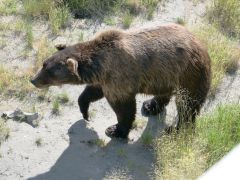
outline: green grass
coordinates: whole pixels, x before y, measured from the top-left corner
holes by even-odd
[[[69,102],[69,98],[67,93],[65,92],[62,93],[57,95],[53,98],[52,107],[52,113],[56,115],[59,115],[60,111],[60,106],[61,104],[65,104]]]
[[[127,12],[123,15],[122,19],[122,23],[124,28],[129,28],[132,23],[134,19],[134,16],[128,12]]]
[[[59,103],[64,104],[69,102],[69,97],[67,93],[65,92],[62,93],[57,95],[56,98],[56,99]]]
[[[212,62],[212,92],[214,93],[219,84],[224,76],[226,72],[230,72],[236,69],[238,63],[240,59],[240,52],[238,48],[237,50],[237,40],[231,39],[230,39],[220,32],[214,26],[208,25],[203,25],[197,28],[198,29],[193,30],[195,35],[199,37],[206,45],[208,47],[208,51]]]
[[[2,49],[7,46],[7,42],[4,38],[0,38],[0,49]]]
[[[32,22],[30,21],[26,21],[24,26],[25,30],[25,36],[26,44],[26,48],[31,49],[33,48],[33,40],[34,40],[32,28]]]
[[[89,140],[88,143],[90,145],[95,145],[101,148],[105,147],[106,145],[106,141],[103,139],[92,139],[94,140]]]
[[[153,135],[148,131],[146,131],[146,133],[145,131],[141,137],[140,142],[145,146],[151,146],[153,143],[153,139],[154,141]]]
[[[58,99],[55,98],[53,101],[52,106],[52,114],[57,115],[59,115],[60,111],[60,104],[58,100]]]
[[[110,26],[113,26],[117,24],[115,23],[117,23],[115,18],[109,17],[105,17],[103,21],[104,23]]]
[[[68,23],[71,16],[68,8],[64,6],[60,7],[56,7],[52,8],[50,12],[49,13],[49,20],[51,28],[54,34],[58,34],[60,30],[60,29],[65,28],[67,27],[67,23]]]
[[[184,26],[186,23],[186,21],[184,17],[177,17],[176,22],[176,23]]]
[[[35,140],[35,144],[39,147],[42,146],[43,142],[42,138],[38,138]]]
[[[54,6],[54,1],[50,0],[40,0],[42,1],[36,0],[24,0],[23,3],[24,12],[27,17],[34,17],[43,16],[48,17],[48,15],[51,10]]]
[[[165,2],[161,0],[143,0],[141,1],[142,5],[146,8],[146,16],[148,20],[151,20],[153,17],[153,15],[156,9],[159,2]]]
[[[198,129],[199,139],[202,139],[206,148],[206,152],[208,153],[208,159],[207,163],[208,167],[212,165],[221,158],[228,152],[237,144],[240,143],[240,106],[239,104],[237,105],[230,105],[226,106],[218,107],[215,112],[207,116],[199,118],[198,121]]]
[[[84,33],[85,32],[80,32],[78,40],[81,42],[83,42],[85,38]]]
[[[54,50],[56,49],[50,46],[50,42],[47,40],[46,36],[42,36],[37,42],[36,40],[36,49],[37,47],[36,58],[35,65],[33,71],[35,72],[41,68],[44,60],[57,50]]]
[[[132,129],[138,129],[138,128],[142,129],[146,124],[147,123],[146,120],[140,118],[136,118],[134,122],[133,121]]]
[[[208,10],[208,16],[207,16],[210,21],[211,22],[215,24],[222,32],[226,33],[231,36],[239,36],[240,34],[240,1],[238,0],[213,0],[211,5],[209,9]]]
[[[12,15],[17,13],[17,6],[19,2],[16,0],[4,0],[0,1],[0,15]]]
[[[1,144],[1,143],[9,137],[9,129],[6,124],[5,119],[4,121],[1,117],[0,119],[0,146]]]
[[[234,105],[227,105],[219,107],[214,111],[210,114],[200,117],[197,120],[196,132],[192,134],[192,130],[188,129],[181,130],[178,134],[174,133],[170,135],[164,135],[158,138],[155,142],[155,150],[157,162],[155,168],[156,179],[195,179],[211,166],[224,156],[228,152],[236,145],[240,142],[240,104]]]
[[[42,1],[34,0],[24,0],[23,7],[24,5],[24,9],[25,17],[30,18],[39,17],[43,17],[49,20],[50,26],[54,34],[58,34],[61,28],[66,28],[68,23],[71,16],[68,7],[63,5],[63,2],[48,0],[40,0]]]
[[[21,100],[25,98],[26,96],[34,91],[38,92],[38,90],[32,86],[29,80],[32,75],[32,72],[27,70],[26,69],[24,73],[23,71],[16,72],[9,70],[0,65],[0,96],[3,97],[15,97],[20,99]]]

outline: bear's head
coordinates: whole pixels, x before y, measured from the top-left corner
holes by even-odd
[[[31,79],[31,83],[38,88],[43,88],[51,86],[54,86],[66,84],[81,84],[83,83],[80,77],[79,72],[79,60],[76,54],[76,48],[73,46],[66,47],[66,45],[57,45],[56,47],[58,51],[55,53],[50,57],[43,62],[43,66],[42,67],[36,75]]]

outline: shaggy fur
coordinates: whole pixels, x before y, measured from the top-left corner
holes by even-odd
[[[175,24],[168,24],[159,27],[140,31],[123,32],[116,30],[111,30],[101,33],[91,41],[81,43],[66,47],[61,45],[58,52],[45,61],[45,69],[51,66],[53,70],[60,61],[66,68],[66,62],[69,58],[74,59],[77,63],[77,72],[73,72],[69,68],[61,71],[64,76],[65,80],[60,79],[56,76],[47,76],[44,72],[44,67],[32,81],[38,87],[69,83],[70,84],[87,84],[86,88],[79,98],[79,105],[85,119],[88,119],[88,108],[90,103],[105,97],[117,115],[118,124],[110,127],[106,130],[106,134],[112,137],[127,137],[135,118],[136,108],[135,96],[139,93],[154,95],[154,99],[144,102],[142,109],[145,115],[154,115],[160,112],[168,103],[173,94],[177,95],[176,101],[179,117],[178,130],[184,122],[194,122],[196,114],[198,114],[205,100],[210,87],[211,77],[211,70],[210,59],[206,49],[202,45],[186,28]],[[37,83],[43,81],[47,78],[50,83]]]

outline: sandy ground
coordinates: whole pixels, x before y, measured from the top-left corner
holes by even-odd
[[[32,101],[19,101],[15,99],[1,100],[0,105],[0,112],[8,110],[13,110],[18,107],[24,109],[29,109],[34,106],[41,115],[39,126],[35,128],[27,124],[8,120],[7,124],[10,129],[10,136],[8,140],[2,144],[0,151],[2,157],[0,159],[0,180],[7,180],[29,179],[34,180],[50,180],[109,179],[153,179],[154,156],[152,148],[143,145],[142,139],[150,134],[153,138],[164,128],[165,124],[174,121],[176,114],[175,106],[172,101],[167,108],[167,115],[163,114],[157,117],[153,117],[147,118],[142,116],[140,111],[142,102],[150,97],[138,95],[137,100],[137,115],[138,127],[132,130],[130,134],[128,143],[123,141],[116,140],[112,140],[106,136],[104,132],[107,127],[117,122],[115,114],[104,99],[92,104],[90,110],[92,116],[91,121],[87,122],[81,116],[77,103],[77,99],[85,86],[72,86],[66,85],[62,87],[54,87],[50,88],[50,94],[56,94],[62,92],[66,92],[70,98],[70,102],[65,105],[61,105],[60,115],[56,116],[51,113],[52,103]],[[204,5],[200,4],[196,6],[188,1],[180,0],[175,1],[171,0],[163,7],[159,7],[152,21],[148,22],[138,19],[133,23],[133,28],[156,26],[162,23],[175,21],[177,17],[184,17],[188,23],[193,24],[198,21],[199,17],[203,15]],[[12,68],[14,63],[17,70],[21,70],[27,67],[34,57],[27,58],[18,55],[23,50],[24,46],[22,45],[23,37],[9,33],[6,37],[9,39],[9,45],[0,51],[0,62],[5,64]],[[228,102],[239,102],[240,94],[237,90],[240,85],[240,73],[238,72],[233,75],[227,75],[223,81],[216,95],[216,100],[207,101],[204,110],[207,111],[218,104]],[[85,31],[89,39],[95,31],[110,28],[102,23],[93,27],[82,27],[82,21],[76,19],[71,27],[65,31],[64,35],[56,37],[48,36],[53,43],[60,42],[75,43],[80,31]],[[48,31],[46,26],[40,23],[36,23],[34,27],[35,38],[39,38]],[[95,143],[88,143],[100,140],[105,145],[101,147]],[[36,146],[36,140],[40,138],[42,142],[40,146]],[[14,17],[4,17],[4,21],[11,21]]]

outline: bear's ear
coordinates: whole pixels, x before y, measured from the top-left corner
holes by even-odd
[[[60,51],[61,50],[65,49],[66,48],[66,44],[58,44],[54,46],[56,47],[55,48]]]
[[[66,62],[68,69],[79,78],[80,78],[78,71],[78,64],[77,60],[76,60],[72,58],[68,58]]]

